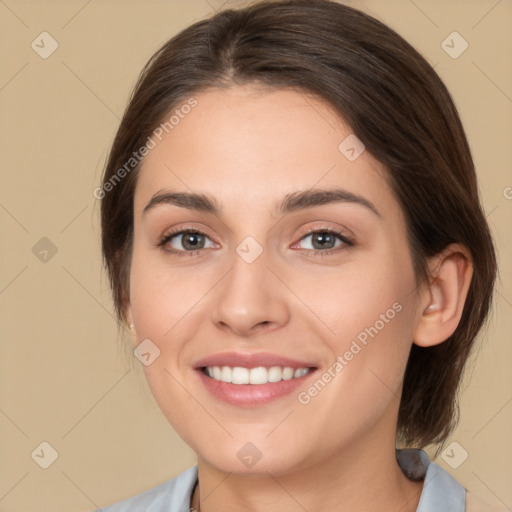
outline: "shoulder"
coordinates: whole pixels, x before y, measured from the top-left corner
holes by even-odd
[[[197,466],[190,468],[173,479],[165,482],[144,492],[109,506],[97,510],[97,512],[188,512],[190,507],[190,499],[192,491],[197,480]]]
[[[427,454],[421,450],[407,449],[397,451],[397,460],[405,475],[412,480],[423,480],[424,484],[417,510],[417,512],[498,512],[496,510],[468,491],[449,473],[436,463],[431,462]]]
[[[498,512],[498,511],[467,490],[452,476],[438,465],[431,462],[427,474],[426,483],[429,476],[431,484],[436,484],[431,486],[430,492],[424,494],[428,494],[428,503],[431,507],[426,507],[425,512],[446,510],[447,511],[476,512]],[[418,510],[423,512],[423,508]]]
[[[423,450],[409,449],[405,449],[397,451],[397,461],[403,472],[409,479],[417,481],[423,480],[423,486],[418,505],[417,512],[466,512],[466,489],[447,472],[434,462],[431,462],[428,456]]]

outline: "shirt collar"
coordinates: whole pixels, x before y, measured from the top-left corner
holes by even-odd
[[[418,507],[416,512],[465,512],[465,499],[466,489],[447,472],[435,463],[431,462],[426,452],[416,449],[401,449],[396,451],[397,462],[404,473],[409,479],[416,481],[424,481],[423,487]],[[192,493],[197,482],[198,474],[197,465],[184,472],[181,476],[186,491],[183,495],[179,510],[188,511],[191,506]]]

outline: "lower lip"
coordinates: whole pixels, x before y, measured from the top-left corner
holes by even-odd
[[[245,384],[235,384],[218,381],[205,375],[200,368],[197,371],[201,380],[209,392],[216,398],[231,405],[248,407],[264,405],[290,394],[303,384],[305,380],[312,376],[316,370],[311,370],[307,375],[297,378],[271,383],[257,385]]]

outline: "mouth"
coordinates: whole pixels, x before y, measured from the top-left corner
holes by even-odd
[[[240,407],[250,407],[261,406],[289,395],[300,386],[305,386],[305,381],[310,378],[318,370],[318,366],[305,361],[300,361],[270,354],[260,353],[247,354],[239,353],[222,353],[204,359],[196,363],[195,368],[201,382],[212,397],[225,403]]]
[[[200,368],[203,374],[216,381],[238,385],[250,384],[251,385],[261,385],[300,378],[309,374],[315,368],[303,367],[298,368],[275,366],[267,367],[261,366],[253,368],[249,368],[238,366],[234,367],[226,366],[209,366]]]

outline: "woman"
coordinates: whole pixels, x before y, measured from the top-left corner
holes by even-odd
[[[496,270],[492,240],[479,200],[473,163],[463,129],[448,91],[428,63],[405,41],[385,25],[352,8],[324,0],[288,0],[257,3],[245,9],[225,11],[189,27],[165,44],[145,66],[115,138],[98,196],[102,198],[102,244],[118,316],[131,327],[136,355],[142,361],[150,388],[167,419],[197,454],[197,465],[171,481],[103,510],[186,511],[399,510],[403,512],[459,512],[476,509],[471,494],[419,449],[431,444],[441,446],[455,425],[456,393],[466,359],[488,312]]]

